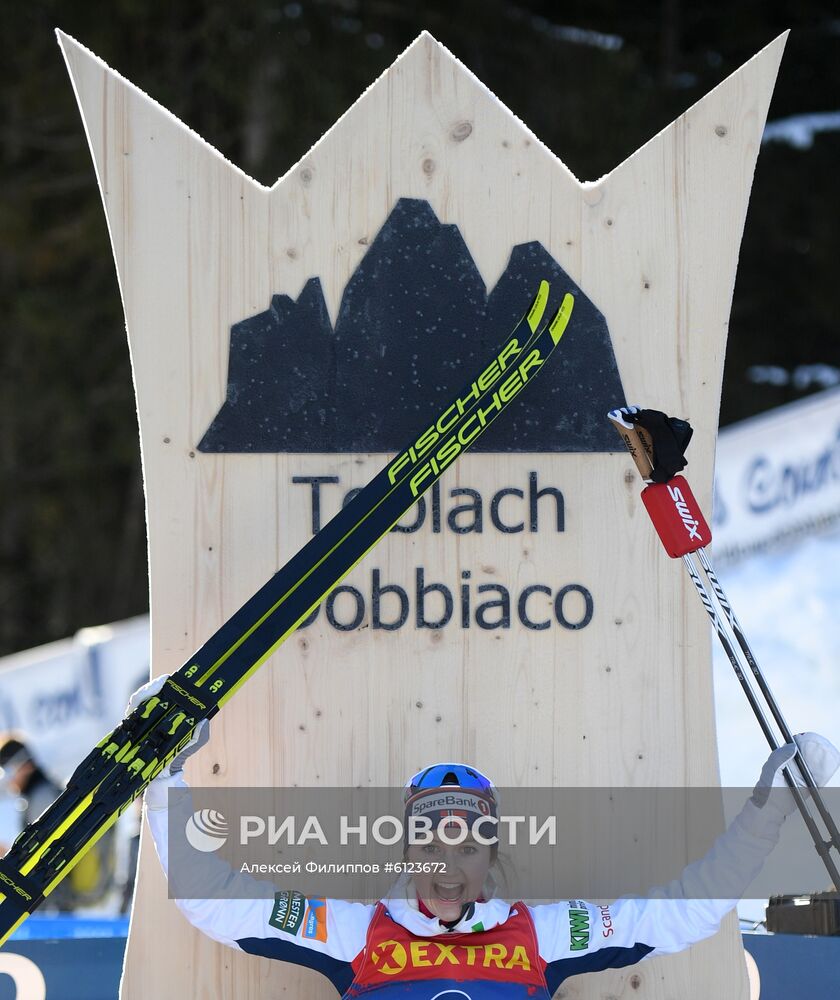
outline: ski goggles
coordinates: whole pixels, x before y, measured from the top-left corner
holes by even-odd
[[[425,768],[411,777],[404,787],[404,803],[419,792],[451,786],[478,791],[496,799],[496,790],[491,780],[470,765],[456,763],[439,763]]]
[[[498,816],[498,798],[496,790],[490,779],[469,765],[454,763],[440,763],[426,768],[414,775],[406,784],[404,790],[405,816],[405,848],[413,844],[412,823],[421,819],[429,821],[433,830],[454,825],[469,829],[476,823]]]

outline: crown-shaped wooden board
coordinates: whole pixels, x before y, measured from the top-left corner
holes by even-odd
[[[274,187],[256,183],[150,98],[65,34],[60,36],[98,173],[123,298],[137,397],[148,517],[154,674],[173,671],[335,511],[350,488],[360,487],[505,336],[543,276],[579,296],[560,358],[482,446],[445,475],[438,490],[361,562],[311,624],[293,635],[212,722],[212,740],[187,770],[194,786],[398,785],[419,766],[441,759],[469,759],[503,786],[714,785],[718,781],[708,621],[680,566],[666,559],[640,505],[638,475],[604,416],[610,406],[636,402],[691,419],[696,431],[689,455],[693,489],[708,512],[727,326],[752,175],[785,38],[781,36],[608,175],[582,183],[464,65],[425,32]],[[317,973],[231,951],[194,931],[171,902],[149,838],[144,835],[122,997],[332,997],[333,989]],[[567,981],[565,997],[746,998],[748,988],[736,920],[730,915],[719,935],[679,956]],[[594,829],[589,857],[580,859],[582,897],[619,863],[608,829]],[[695,855],[687,823],[684,862]]]

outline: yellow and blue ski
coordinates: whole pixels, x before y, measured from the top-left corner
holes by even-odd
[[[39,906],[61,880],[190,739],[200,720],[211,718],[345,576],[464,452],[540,372],[562,337],[572,313],[575,298],[568,293],[550,322],[542,324],[550,290],[544,280],[528,311],[490,362],[413,441],[378,473],[357,496],[328,523],[259,590],[168,680],[158,694],[148,699],[99,742],[75,770],[64,791],[44,813],[17,837],[9,853],[0,860],[0,945]]]

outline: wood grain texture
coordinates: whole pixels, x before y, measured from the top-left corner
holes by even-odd
[[[196,445],[225,397],[230,325],[267,308],[273,292],[297,296],[308,277],[319,275],[333,322],[345,284],[399,197],[426,198],[442,222],[457,224],[489,289],[496,283],[515,244],[539,240],[606,316],[627,398],[692,420],[691,481],[701,505],[709,509],[723,361],[737,259],[756,156],[785,37],[776,40],[622,164],[598,181],[583,184],[452,55],[425,32],[306,155],[269,189],[254,182],[143,93],[66,35],[60,36],[98,173],[125,310],[138,405],[148,518],[154,674],[175,669],[309,536],[309,491],[290,482],[293,475],[339,475],[342,484],[324,490],[325,517],[337,509],[343,491],[363,484],[383,464],[382,455],[229,455],[197,453]],[[472,760],[503,785],[701,785],[717,783],[709,628],[679,564],[664,558],[638,499],[639,483],[629,455],[469,455],[444,477],[443,492],[467,485],[488,498],[503,485],[527,489],[529,472],[565,494],[565,532],[549,531],[550,501],[542,501],[540,532],[431,533],[391,535],[348,578],[367,593],[372,567],[409,589],[416,566],[454,588],[466,569],[474,584],[500,582],[516,594],[531,583],[586,585],[596,603],[593,623],[580,631],[460,628],[339,633],[322,622],[292,637],[214,721],[211,744],[192,765],[190,780],[205,785],[401,783],[409,770],[444,756]],[[334,996],[319,976],[222,948],[192,930],[169,900],[149,838],[144,837],[122,992],[124,998],[184,997]],[[748,997],[737,922],[730,917],[719,935],[689,952],[626,970],[570,980],[559,995],[587,998],[633,995],[641,1000]],[[523,511],[516,497],[505,500],[510,519]],[[607,847],[606,832],[594,831],[593,845]],[[610,866],[608,851],[585,863]],[[691,830],[685,828],[686,860],[692,859]],[[533,616],[549,611],[534,597]]]

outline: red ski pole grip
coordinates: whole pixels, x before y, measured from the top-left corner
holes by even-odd
[[[649,485],[641,492],[642,499],[659,537],[670,558],[679,558],[709,544],[711,540],[711,531],[687,482],[682,476],[676,476],[666,483]]]

